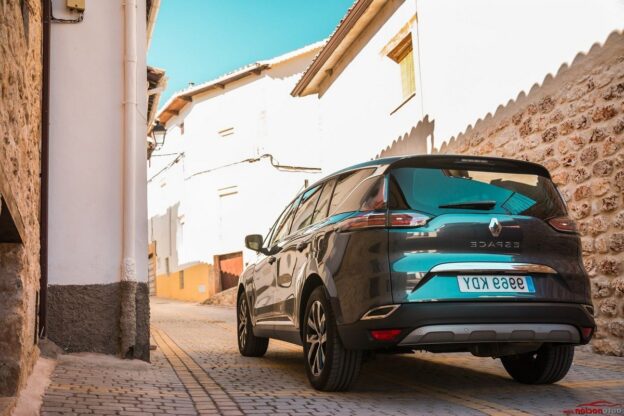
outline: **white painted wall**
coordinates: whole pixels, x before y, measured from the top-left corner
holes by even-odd
[[[122,0],[109,1],[88,1],[84,21],[77,24],[52,24],[51,33],[50,140],[49,239],[49,283],[54,285],[111,283],[120,281],[122,248],[123,110],[124,9]],[[137,204],[136,253],[147,253],[146,162],[144,149],[146,102],[145,0],[138,0],[137,23],[139,40],[137,74],[138,82],[137,135],[139,139],[135,177],[138,191]],[[138,255],[136,261],[138,281],[147,281],[147,255]],[[53,11],[56,17],[71,18],[65,11],[65,0],[53,0]]]
[[[439,147],[443,141],[464,130],[467,126],[516,96],[522,90],[528,91],[534,83],[540,83],[548,73],[555,73],[563,62],[570,63],[577,53],[586,51],[596,42],[603,42],[611,31],[624,28],[624,0],[390,0],[368,26],[333,70],[333,75],[322,82],[320,94],[322,139],[325,151],[322,155],[322,166],[329,171],[370,159],[401,136],[407,133],[426,115],[435,120],[435,146]],[[411,29],[415,56],[416,96],[394,113],[390,114],[402,101],[399,65],[380,52],[416,12],[418,19]]]
[[[321,83],[321,118],[324,151],[322,155],[322,165],[329,172],[371,159],[384,147],[403,134],[421,118],[420,107],[416,96],[391,115],[403,101],[399,65],[381,53],[386,44],[393,38],[415,13],[415,4],[411,1],[390,0],[384,8],[355,42],[334,70],[334,75]]]
[[[169,257],[170,271],[175,271],[197,262],[213,263],[213,255],[243,251],[245,235],[254,233],[265,234],[287,204],[303,188],[306,178],[310,183],[321,177],[318,173],[283,171],[272,165],[270,158],[266,157],[252,163],[242,161],[268,154],[273,155],[275,164],[305,167],[318,167],[321,148],[318,143],[319,132],[318,101],[315,97],[294,98],[289,94],[294,85],[317,51],[313,50],[294,58],[274,64],[260,76],[254,75],[195,97],[180,114],[169,122],[165,145],[153,154],[148,172],[150,239],[157,241],[158,274],[165,273],[166,257]],[[255,253],[244,250],[244,263],[255,259]],[[234,135],[222,137],[217,132],[234,127]],[[182,151],[185,156],[173,166],[166,168]],[[184,135],[179,127],[184,122]],[[219,196],[225,192],[233,195]]]
[[[418,34],[420,47],[424,113],[433,115],[436,120],[436,146],[465,129],[468,124],[473,123],[509,100],[515,98],[520,91],[528,92],[533,84],[542,82],[547,73],[555,74],[563,63],[571,63],[577,53],[588,51],[595,42],[603,43],[612,31],[624,29],[624,1],[620,0],[447,0],[416,0],[418,9]]]

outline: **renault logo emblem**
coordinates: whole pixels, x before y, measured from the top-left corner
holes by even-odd
[[[498,237],[500,234],[503,228],[498,219],[494,217],[491,220],[488,227],[493,237]]]

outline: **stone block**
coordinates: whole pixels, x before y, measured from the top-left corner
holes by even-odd
[[[592,170],[594,175],[605,177],[603,176],[608,176],[612,173],[614,168],[613,165],[613,160],[607,159],[605,160],[601,160],[594,164]]]

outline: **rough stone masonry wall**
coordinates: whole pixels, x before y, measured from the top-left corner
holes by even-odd
[[[0,396],[12,396],[23,385],[38,355],[38,350],[35,344],[36,322],[36,302],[40,276],[39,255],[40,148],[41,80],[42,69],[41,52],[41,9],[39,1],[0,0],[0,168],[7,183],[4,199],[13,201],[23,221],[25,230],[22,244],[0,244]]]
[[[570,67],[562,66],[555,77],[548,76],[540,86],[534,86],[528,95],[522,94],[515,100],[479,121],[465,132],[442,146],[439,153],[499,156],[537,162],[547,167],[567,202],[571,217],[577,221],[581,235],[585,268],[590,276],[598,330],[592,344],[596,352],[624,356],[624,98],[624,34],[614,32],[603,46],[595,45],[587,55],[579,54]]]

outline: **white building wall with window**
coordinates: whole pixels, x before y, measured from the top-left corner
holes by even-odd
[[[327,77],[321,84],[318,97],[321,105],[322,135],[326,151],[322,156],[322,165],[330,172],[349,165],[369,160],[375,156],[381,149],[406,133],[421,119],[422,115],[419,96],[410,94],[404,95],[400,64],[388,57],[386,48],[408,37],[412,37],[411,30],[415,13],[415,3],[411,1],[391,1],[382,9],[374,20],[358,37],[333,70],[331,77]]]
[[[285,206],[304,186],[320,178],[318,102],[314,97],[299,99],[288,94],[320,47],[315,45],[269,61],[270,67],[258,74],[252,73],[242,79],[228,82],[224,86],[196,94],[179,113],[167,121],[167,134],[164,146],[153,153],[148,171],[148,206],[150,241],[156,241],[157,275],[165,274],[169,262],[169,272],[174,273],[196,263],[212,264],[215,256],[243,251],[244,264],[254,260],[257,253],[244,249],[244,237],[248,234],[266,234]]]
[[[418,135],[418,148],[409,148],[410,153],[430,151],[433,137],[436,146],[465,130],[468,125],[516,97],[522,91],[528,91],[536,83],[541,83],[547,74],[556,72],[562,64],[571,62],[578,53],[588,51],[594,43],[604,42],[611,32],[622,27],[624,20],[624,2],[617,0],[592,1],[586,0],[507,0],[374,0],[354,23],[347,16],[340,25],[351,24],[346,33],[339,28],[328,42],[339,41],[339,45],[317,71],[308,85],[303,78],[298,84],[306,87],[298,95],[302,97],[317,96],[321,105],[322,134],[325,151],[322,156],[322,167],[331,170],[373,158],[393,141],[410,134]],[[398,62],[392,54],[402,40],[412,40],[412,62]],[[405,84],[414,82],[414,94],[405,94]],[[354,6],[349,14],[355,14],[359,8]],[[414,71],[409,78],[410,65]]]

